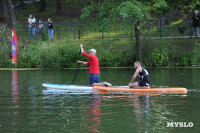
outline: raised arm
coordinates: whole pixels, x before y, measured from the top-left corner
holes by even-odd
[[[83,48],[83,44],[80,44],[81,52],[81,53],[85,52]]]
[[[138,67],[135,72],[130,82],[131,83],[133,83],[136,78],[138,74],[138,73],[142,71],[142,68],[140,67]]]
[[[83,44],[80,44],[81,52],[84,56],[88,58],[92,58],[92,55],[90,55],[86,53],[85,52],[83,48]]]

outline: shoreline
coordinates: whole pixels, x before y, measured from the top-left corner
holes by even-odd
[[[75,68],[0,68],[0,71],[5,70],[55,70],[70,69],[77,69]],[[189,67],[144,67],[146,68],[161,69],[170,69],[175,68],[173,69],[182,68],[180,69],[184,68],[186,69],[193,68],[200,68],[200,66],[193,66]],[[100,69],[135,69],[132,67],[100,67]],[[81,69],[90,69],[88,68],[78,68]]]

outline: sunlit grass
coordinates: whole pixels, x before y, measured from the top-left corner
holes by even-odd
[[[179,24],[184,21],[181,19],[179,19],[179,20],[171,23],[171,26]]]

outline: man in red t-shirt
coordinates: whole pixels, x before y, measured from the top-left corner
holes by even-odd
[[[89,50],[89,54],[85,53],[84,49],[83,48],[83,44],[80,44],[81,52],[83,55],[84,56],[88,58],[89,58],[89,62],[79,61],[76,63],[81,63],[85,65],[89,65],[90,66],[90,70],[89,83],[90,86],[95,86],[93,85],[102,86],[106,84],[104,83],[100,83],[100,74],[99,65],[99,61],[96,55],[94,54],[96,54],[96,50],[95,49],[91,49]]]

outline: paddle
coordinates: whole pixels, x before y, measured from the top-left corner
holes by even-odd
[[[80,62],[79,64],[77,61],[76,73],[75,71],[75,76],[71,84],[73,85],[76,79],[76,78],[78,71]],[[80,60],[81,50],[82,49],[80,49],[78,61]]]

